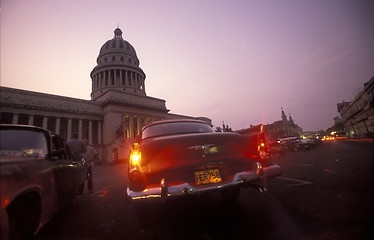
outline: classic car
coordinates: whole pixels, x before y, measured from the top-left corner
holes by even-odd
[[[145,200],[156,199],[164,202],[189,195],[198,195],[209,192],[220,192],[224,201],[233,202],[239,197],[241,187],[253,186],[262,191],[267,190],[263,183],[264,178],[279,176],[283,170],[277,165],[266,161],[266,148],[264,131],[251,136],[246,136],[231,132],[215,132],[211,126],[201,120],[164,120],[151,123],[142,128],[141,135],[132,148],[128,166],[129,185],[127,189],[127,199],[131,202],[137,202]]]
[[[280,156],[284,156],[286,154],[286,150],[285,146],[279,143],[278,142],[278,141],[267,140],[268,153],[270,157]]]
[[[87,165],[84,160],[80,161],[74,161],[71,153],[63,139],[57,135],[53,135],[48,131],[41,128],[31,126],[11,125],[0,125],[0,201],[1,205],[0,210],[1,224],[0,233],[1,239],[28,239],[39,231],[41,227],[47,223],[54,215],[57,211],[71,204],[78,193],[78,189],[84,183],[86,176],[86,169]]]
[[[289,138],[284,138],[279,140],[279,143],[284,146],[290,151],[296,151],[309,150],[314,146],[306,140],[298,138],[299,137],[287,137]]]

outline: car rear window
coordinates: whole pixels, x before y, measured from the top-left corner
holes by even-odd
[[[182,134],[191,133],[201,133],[214,132],[213,128],[212,128],[208,125],[203,123],[193,122],[173,122],[171,123],[164,123],[153,125],[150,126],[144,129],[142,133],[142,139],[144,139],[154,137],[170,135]]]

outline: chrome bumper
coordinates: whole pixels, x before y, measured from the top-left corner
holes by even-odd
[[[127,199],[130,201],[135,200],[158,199],[162,201],[166,201],[167,199],[181,197],[181,196],[202,194],[209,192],[217,191],[224,188],[230,187],[247,183],[254,183],[261,178],[262,175],[267,178],[270,178],[278,176],[282,174],[282,170],[280,166],[274,164],[267,167],[262,167],[263,174],[261,174],[261,167],[260,165],[256,172],[256,170],[245,171],[237,173],[233,179],[229,182],[220,185],[216,185],[209,187],[201,188],[197,188],[187,183],[178,184],[178,185],[167,186],[167,180],[161,178],[160,185],[161,186],[148,189],[141,191],[133,191],[127,188]]]

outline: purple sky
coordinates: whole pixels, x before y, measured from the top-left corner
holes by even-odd
[[[41,0],[1,0],[1,86],[17,88],[90,100],[91,84],[90,73],[96,65],[96,59],[102,45],[113,36],[114,29],[119,25],[123,32],[123,37],[133,45],[140,60],[140,66],[146,74],[146,91],[148,96],[165,99],[167,108],[173,113],[212,118],[214,126],[222,125],[222,120],[234,130],[249,127],[250,124],[269,123],[280,120],[281,106],[304,131],[325,129],[333,125],[333,118],[338,115],[336,104],[343,101],[350,101],[374,75],[374,1],[315,0],[311,1],[294,0],[256,1],[215,1],[201,0],[177,1],[71,0],[57,1]]]

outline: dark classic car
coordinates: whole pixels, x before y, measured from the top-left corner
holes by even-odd
[[[87,165],[84,160],[80,161],[74,161],[70,152],[64,140],[60,137],[40,128],[31,126],[11,125],[0,125],[0,196],[1,206],[0,210],[1,224],[0,233],[1,239],[27,239],[38,232],[40,228],[48,222],[58,210],[72,203],[78,192],[79,187],[84,183],[86,176],[86,169]]]
[[[271,157],[280,156],[284,156],[286,153],[286,148],[285,146],[281,144],[276,141],[268,140],[267,143],[269,156]]]
[[[140,138],[132,148],[128,167],[129,185],[127,189],[127,197],[129,201],[141,202],[145,200],[156,199],[164,202],[175,198],[215,191],[220,193],[224,201],[234,202],[239,196],[241,187],[253,186],[261,190],[266,190],[263,184],[264,177],[274,177],[281,174],[282,170],[279,166],[266,161],[266,149],[264,132],[260,132],[250,136],[244,136],[240,134],[231,132],[215,132],[212,127],[204,122],[196,120],[166,120],[152,123],[143,127]]]
[[[285,146],[286,149],[290,151],[296,151],[309,150],[314,146],[306,140],[298,138],[299,137],[289,137],[287,138],[283,138],[279,140],[279,143],[284,146]]]

